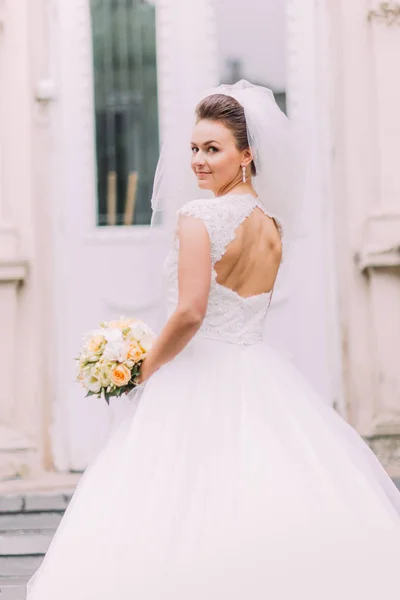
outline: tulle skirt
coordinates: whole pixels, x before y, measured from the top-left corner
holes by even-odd
[[[264,343],[245,347],[196,337],[179,356],[159,370],[144,387],[133,392],[130,407],[96,459],[85,471],[42,564],[28,584],[28,600],[372,600],[398,597],[400,549],[400,494],[361,437],[318,397],[293,365]]]

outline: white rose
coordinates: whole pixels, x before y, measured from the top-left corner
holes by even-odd
[[[106,366],[102,367],[100,367],[98,371],[98,376],[102,387],[108,387],[111,381],[111,369]]]
[[[99,360],[99,356],[98,354],[94,354],[90,356],[89,355],[88,361],[92,363],[94,363],[98,361]]]
[[[153,344],[154,340],[154,339],[153,335],[149,334],[144,334],[140,339],[139,343],[142,348],[145,352],[148,352],[151,348]]]
[[[133,325],[131,329],[131,333],[129,334],[129,338],[133,339],[139,343],[142,348],[144,352],[148,352],[151,348],[153,344],[154,340],[154,335],[150,328],[144,323],[138,322]]]
[[[109,361],[124,362],[127,358],[127,350],[128,352],[127,344],[123,341],[115,341],[111,343],[108,343],[103,353],[103,357],[105,361]]]
[[[101,388],[101,383],[98,377],[92,372],[85,374],[84,380],[84,384],[87,390],[88,390],[95,393],[99,393]]]
[[[107,341],[108,342],[116,342],[123,339],[122,331],[118,329],[114,328],[108,328],[104,330],[103,334]]]
[[[139,323],[135,323],[131,328],[130,337],[133,337],[136,341],[140,340],[142,336],[146,334],[146,329],[143,325]]]

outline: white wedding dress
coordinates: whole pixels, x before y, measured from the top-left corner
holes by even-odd
[[[28,600],[390,600],[398,597],[400,553],[400,494],[370,450],[357,433],[320,399],[290,362],[280,356],[261,337],[269,302],[268,293],[244,298],[217,283],[213,273],[207,313],[200,330],[182,352],[133,393],[131,413],[126,415],[94,462],[86,470],[42,564],[28,584]],[[251,195],[230,196],[189,202],[180,211],[203,220],[210,235],[213,264],[220,259],[242,221],[260,204]],[[178,247],[172,248],[165,266],[169,307],[172,311],[177,300],[177,267]]]

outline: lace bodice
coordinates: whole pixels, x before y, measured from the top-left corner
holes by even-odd
[[[257,207],[266,212],[263,207],[256,198],[249,194],[243,195],[227,195],[219,198],[195,200],[189,202],[180,209],[180,214],[194,217],[200,219],[204,222],[210,238],[212,269],[212,273],[208,304],[206,315],[199,331],[198,335],[238,344],[251,344],[261,341],[264,321],[268,310],[270,293],[264,293],[245,298],[241,297],[238,293],[217,283],[216,279],[217,275],[214,266],[222,257],[229,243],[234,239],[236,230],[243,221]],[[165,271],[168,307],[171,314],[175,308],[178,300],[178,263],[179,241],[176,237],[175,243],[168,256],[165,265]]]

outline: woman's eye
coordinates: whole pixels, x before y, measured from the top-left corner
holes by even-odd
[[[218,152],[218,148],[214,147],[215,146],[210,146],[207,150],[207,152],[209,152],[213,153]],[[199,148],[197,147],[193,147],[191,148],[192,154],[196,154],[199,152]]]

